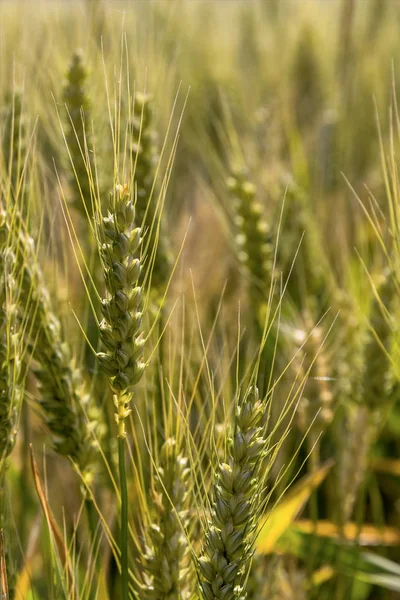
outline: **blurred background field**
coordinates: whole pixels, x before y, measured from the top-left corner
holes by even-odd
[[[126,450],[130,529],[130,597],[177,600],[218,598],[375,600],[400,598],[400,356],[399,349],[400,219],[398,166],[400,122],[397,105],[400,81],[400,3],[395,0],[286,0],[0,1],[0,226],[3,231],[1,353],[6,389],[18,389],[18,399],[0,415],[4,422],[1,475],[1,516],[9,598],[120,598],[118,537],[120,490],[112,392],[94,354],[101,349],[98,321],[105,288],[96,238],[100,212],[106,213],[109,195],[117,184],[127,184],[136,200],[136,221],[142,229],[144,359],[148,365],[133,395]],[[228,461],[238,424],[237,407],[256,386],[265,403],[260,431],[266,440],[257,475],[257,508],[248,525],[251,535],[236,582],[243,591],[208,595],[203,581],[210,581],[197,560],[206,553],[208,524],[214,518],[209,503],[218,498],[222,464]],[[178,588],[157,593],[157,544],[151,528],[170,506],[187,546]],[[189,465],[181,512],[163,477],[169,471],[162,461],[171,438]],[[14,325],[8,306],[18,306],[21,340],[13,347]]]

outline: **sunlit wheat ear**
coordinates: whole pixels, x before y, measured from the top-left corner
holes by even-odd
[[[24,100],[22,90],[15,90],[12,94],[8,94],[5,106],[1,112],[4,128],[2,140],[3,158],[5,164],[5,168],[14,191],[16,190],[20,179],[27,151],[27,134],[26,115],[24,109]]]
[[[163,225],[161,220],[160,209],[158,199],[158,187],[155,180],[159,159],[157,143],[157,135],[153,127],[153,105],[151,96],[137,93],[134,100],[134,116],[130,124],[130,134],[132,139],[131,152],[131,160],[133,164],[134,182],[137,194],[136,209],[136,222],[142,229],[144,237],[144,246],[146,254],[150,258],[154,252],[154,263],[151,275],[151,290],[154,297],[162,297],[170,274],[171,260]]]
[[[271,242],[269,229],[263,214],[263,208],[256,198],[256,186],[249,181],[249,177],[245,170],[236,170],[227,181],[228,188],[232,197],[235,216],[237,256],[240,263],[244,269],[246,277],[249,281],[249,290],[251,298],[257,307],[261,301],[268,300],[273,268],[273,247]]]
[[[143,558],[144,577],[145,583],[142,587],[143,598],[150,600],[188,600],[193,597],[194,582],[189,553],[189,545],[185,534],[190,524],[189,510],[190,506],[192,485],[190,479],[191,472],[188,459],[180,452],[175,439],[169,438],[164,444],[160,452],[159,465],[154,481],[153,503],[154,507],[154,518],[148,530],[147,550]]]
[[[248,390],[238,407],[234,422],[235,426],[232,439],[228,448],[228,462],[220,464],[218,470],[217,481],[214,486],[212,509],[202,555],[198,562],[200,574],[200,589],[203,600],[237,600],[245,598],[244,582],[246,573],[252,556],[252,544],[258,521],[259,508],[262,503],[261,495],[263,478],[260,474],[262,459],[265,455],[267,441],[264,435],[262,424],[267,408],[266,399],[260,399],[257,388],[253,387]]]
[[[129,406],[134,388],[142,377],[145,367],[143,356],[144,337],[142,331],[142,289],[139,282],[142,267],[140,255],[141,238],[141,228],[135,226],[135,209],[132,197],[127,186],[118,185],[111,196],[107,215],[98,221],[98,236],[107,294],[102,303],[103,319],[100,324],[100,335],[107,352],[98,353],[99,366],[110,378],[110,385],[115,394],[117,411],[115,415],[120,435],[124,435],[126,419],[130,412]]]
[[[92,215],[90,180],[88,174],[90,170],[87,164],[88,157],[87,146],[90,128],[90,102],[87,90],[87,72],[84,62],[83,50],[77,50],[73,55],[64,86],[63,97],[66,108],[66,139],[72,164],[70,168],[70,184],[72,201],[75,208],[84,214]]]

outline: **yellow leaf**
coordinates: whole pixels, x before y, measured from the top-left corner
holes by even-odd
[[[393,459],[389,459],[381,457],[382,458],[376,458],[372,460],[372,468],[376,471],[396,476],[400,476],[400,460]]]
[[[308,590],[313,588],[318,587],[327,581],[329,581],[335,574],[335,570],[329,565],[325,565],[313,572],[306,584],[306,589]]]
[[[304,477],[301,481],[294,485],[281,502],[267,515],[265,524],[263,525],[256,543],[257,550],[261,553],[267,554],[274,551],[275,545],[279,538],[291,525],[308,500],[313,490],[317,488],[325,478],[333,465],[333,461],[331,461],[313,473]]]
[[[398,545],[400,542],[400,530],[393,527],[379,527],[369,524],[359,526],[355,523],[347,523],[343,528],[343,536],[347,541],[352,542],[356,541],[361,545],[384,545],[388,546],[393,545]],[[322,537],[337,539],[341,539],[340,531],[337,525],[329,521],[318,521],[302,520],[294,523],[291,529],[300,531],[304,533],[313,534]]]
[[[33,557],[31,557],[30,560],[26,561],[23,567],[19,573],[15,589],[15,600],[23,600],[27,598],[31,583],[31,576]]]

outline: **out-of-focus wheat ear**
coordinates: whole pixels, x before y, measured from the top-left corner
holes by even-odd
[[[12,93],[7,94],[5,105],[1,113],[4,128],[2,141],[3,157],[5,168],[14,193],[16,191],[21,178],[25,159],[27,152],[27,120],[24,108],[24,99],[22,90],[15,89]]]
[[[4,554],[10,598],[12,596],[16,580],[16,573],[15,560],[13,554],[15,549],[13,523],[7,500],[6,487],[7,460],[13,449],[16,441],[24,393],[25,376],[23,332],[25,307],[19,306],[18,287],[15,278],[15,254],[11,245],[11,240],[7,226],[6,213],[0,208],[0,528],[4,531],[5,541]]]
[[[360,488],[363,482],[368,465],[368,453],[373,442],[376,429],[376,425],[374,417],[365,405],[353,405],[348,408],[345,430],[344,441],[339,467],[339,486],[341,505],[341,511],[340,516],[344,525],[351,517]]]
[[[247,392],[239,405],[235,416],[233,437],[228,448],[228,462],[219,465],[217,479],[213,489],[213,498],[212,509],[203,547],[202,555],[198,561],[201,597],[205,600],[238,600],[246,597],[245,582],[252,555],[252,545],[254,533],[257,527],[263,478],[261,471],[262,460],[266,449],[266,440],[262,426],[267,406],[265,399],[260,399],[257,388],[251,387]]]
[[[235,217],[237,257],[244,270],[246,278],[249,282],[249,292],[252,302],[256,309],[263,302],[268,301],[273,273],[273,247],[270,236],[269,228],[263,214],[263,208],[256,198],[257,192],[255,185],[249,180],[249,176],[245,169],[235,170],[227,182],[228,188],[232,196],[233,209]]]
[[[304,381],[304,389],[299,400],[299,405],[295,415],[300,430],[304,433],[310,430],[319,434],[333,419],[333,407],[334,396],[331,388],[329,364],[327,353],[324,343],[326,334],[321,325],[315,326],[311,316],[306,312],[303,316],[303,328],[297,328],[293,330],[293,348],[297,348],[295,357],[292,364],[296,372],[296,376],[300,381]]]
[[[398,387],[394,374],[390,357],[391,343],[393,337],[394,325],[390,310],[396,294],[396,288],[393,275],[388,269],[381,274],[376,286],[375,295],[370,308],[370,332],[366,332],[367,336],[362,356],[364,369],[360,396],[359,380],[355,377],[354,383],[354,400],[348,407],[345,442],[341,458],[339,470],[340,492],[342,507],[342,518],[344,523],[351,517],[358,493],[364,480],[368,464],[368,455],[382,423],[382,419],[393,398],[393,393]]]
[[[86,211],[89,215],[93,214],[91,197],[90,178],[91,167],[90,163],[92,155],[89,151],[90,131],[90,109],[91,105],[87,90],[87,72],[84,62],[84,52],[80,49],[74,52],[66,77],[63,90],[63,98],[66,109],[66,138],[71,160],[69,181],[73,206],[86,216]]]
[[[308,128],[314,123],[323,105],[324,96],[323,81],[320,62],[319,64],[318,40],[316,39],[315,30],[309,23],[305,23],[300,30],[298,39],[291,65],[291,85],[292,107],[296,118],[297,124],[301,129]]]
[[[39,401],[46,424],[52,436],[52,444],[56,452],[63,456],[71,458],[89,484],[93,477],[92,465],[96,443],[92,432],[96,431],[96,439],[100,439],[103,430],[101,418],[97,408],[90,399],[83,375],[75,360],[69,345],[64,338],[61,323],[53,311],[49,293],[45,285],[43,275],[38,263],[35,243],[28,233],[20,217],[14,215],[15,221],[20,223],[12,225],[10,235],[15,237],[16,272],[15,277],[20,289],[20,296],[29,299],[29,308],[26,312],[24,330],[29,349],[33,358],[32,369],[38,382],[39,392]],[[10,224],[6,225],[10,232]]]
[[[151,276],[151,290],[153,298],[158,299],[162,298],[169,278],[172,263],[170,254],[168,241],[166,237],[158,203],[158,186],[155,180],[159,157],[157,145],[157,135],[153,126],[153,104],[151,96],[146,94],[135,93],[133,117],[130,124],[130,133],[132,141],[130,153],[130,158],[133,164],[134,182],[137,196],[135,205],[136,211],[136,222],[142,229],[144,239],[143,244],[148,261],[153,262]]]
[[[376,288],[377,297],[373,301],[370,314],[370,321],[371,333],[365,348],[365,370],[363,384],[363,401],[370,410],[377,411],[382,407],[382,403],[391,397],[390,393],[394,383],[393,371],[389,354],[394,328],[393,318],[390,311],[397,293],[394,277],[390,270],[385,270],[382,274]]]
[[[365,347],[369,337],[367,328],[361,317],[355,301],[347,291],[338,290],[335,296],[335,305],[339,310],[337,334],[338,334],[338,342],[335,351],[336,360],[334,366],[335,372],[334,393],[338,400],[343,406],[347,406],[353,403],[358,404],[361,402],[362,396],[363,379],[365,367],[364,360],[364,355]]]
[[[286,187],[286,193],[282,184],[282,195],[285,194],[285,244],[281,244],[278,255],[282,267],[287,273],[292,268],[294,256],[296,256],[294,272],[287,285],[287,293],[297,306],[308,306],[320,313],[321,307],[330,306],[332,297],[337,288],[336,280],[324,246],[320,228],[311,204],[310,194],[294,181],[290,180],[283,182]]]
[[[143,558],[144,577],[145,581],[141,589],[141,597],[151,600],[190,600],[193,596],[195,584],[190,557],[190,549],[186,534],[190,524],[189,512],[191,499],[191,492],[190,471],[188,459],[180,451],[174,438],[168,438],[161,449],[158,468],[155,476],[153,500],[154,510],[154,518],[148,530],[148,537],[146,545],[146,552]]]
[[[15,255],[10,246],[10,238],[6,222],[6,214],[1,209],[0,214],[0,460],[0,473],[4,467],[5,460],[12,451],[16,439],[18,423],[18,416],[24,393],[23,383],[22,336],[21,316],[16,303],[16,282],[14,277],[15,265]]]
[[[339,120],[337,112],[332,109],[323,112],[319,127],[318,136],[318,152],[317,150],[318,161],[317,165],[318,171],[318,181],[319,187],[322,193],[332,193],[337,190],[340,179],[339,146]]]

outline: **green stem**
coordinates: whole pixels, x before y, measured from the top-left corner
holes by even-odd
[[[121,600],[129,600],[129,584],[128,561],[128,496],[125,461],[125,437],[120,436],[118,440],[119,469],[121,502],[121,520],[120,541],[121,563]]]
[[[96,518],[97,516],[95,508],[91,499],[87,494],[84,501],[89,531],[91,544],[91,548],[94,549],[96,538],[97,521]]]

